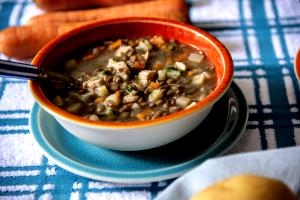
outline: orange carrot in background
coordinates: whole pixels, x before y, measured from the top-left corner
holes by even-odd
[[[5,29],[0,32],[0,51],[7,56],[12,57],[19,59],[26,59],[31,58],[49,41],[53,38],[65,32],[81,25],[83,23],[72,23],[68,24],[50,24],[46,25],[42,24],[38,25],[30,26],[10,27]]]
[[[118,17],[130,17],[134,16],[149,17],[160,17],[182,21],[188,21],[188,14],[187,7],[184,0],[157,0],[155,1],[135,3],[117,6],[105,8],[100,8],[87,10],[67,11],[62,11],[45,13],[41,15],[35,16],[30,19],[28,23],[31,24],[38,23],[61,22],[61,23],[80,22],[97,20],[101,20],[110,19]]]
[[[90,10],[58,12],[46,13],[32,18],[27,26],[11,27],[0,31],[0,51],[7,56],[19,59],[24,59],[31,58],[49,41],[53,38],[63,33],[81,25],[97,20],[111,19],[121,17],[154,17],[166,19],[171,19],[179,21],[188,21],[188,11],[184,0],[154,0],[152,1],[125,5],[108,8],[103,8]]]
[[[68,10],[81,9],[97,7],[102,7],[113,6],[131,3],[139,2],[144,1],[148,1],[146,0],[34,0],[36,6],[44,10],[49,11]]]
[[[19,59],[23,59],[32,58],[46,43],[55,37],[65,32],[84,24],[92,22],[93,21],[84,21],[86,22],[70,23],[39,23],[35,22],[34,24],[24,26],[16,27],[10,27],[0,31],[0,51],[7,56]],[[176,15],[163,14],[159,16],[160,18],[180,20],[180,16],[179,12],[178,15],[174,12],[172,13]]]

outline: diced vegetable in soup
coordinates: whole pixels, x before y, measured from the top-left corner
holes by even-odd
[[[216,82],[216,77],[213,64],[209,62],[203,52],[172,40],[167,40],[161,36],[156,36],[134,39],[119,39],[115,41],[106,41],[78,56],[78,55],[64,61],[64,73],[68,74],[82,83],[83,89],[76,91],[74,89],[62,92],[58,88],[52,99],[55,104],[65,110],[72,113],[94,121],[125,121],[148,120],[171,114],[190,107],[194,105],[199,101],[206,97],[214,90]]]

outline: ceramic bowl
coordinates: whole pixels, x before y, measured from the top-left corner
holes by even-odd
[[[38,82],[32,81],[29,82],[30,89],[36,101],[44,110],[52,115],[64,128],[77,137],[87,142],[111,149],[116,150],[132,151],[148,149],[158,147],[176,140],[187,134],[202,122],[209,113],[215,102],[226,92],[229,87],[233,77],[233,64],[232,59],[229,53],[222,43],[208,33],[193,26],[173,21],[151,18],[121,18],[119,19],[96,22],[79,27],[64,34],[53,40],[40,50],[33,60],[32,64],[49,68],[56,65],[69,54],[92,44],[105,40],[111,40],[119,38],[134,38],[148,36],[161,35],[167,39],[174,39],[179,42],[187,44],[195,48],[203,50],[208,59],[214,63],[217,76],[217,81],[215,90],[207,97],[190,108],[162,117],[151,120],[131,122],[94,122],[69,113],[54,105],[45,95],[42,88]]]

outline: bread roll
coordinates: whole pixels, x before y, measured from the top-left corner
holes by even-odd
[[[236,176],[230,178],[214,184],[201,191],[192,197],[191,200],[296,200],[296,197],[290,189],[285,184],[278,180],[260,176],[250,175],[242,175]]]

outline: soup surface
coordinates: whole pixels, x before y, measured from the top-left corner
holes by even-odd
[[[91,120],[98,121],[125,121],[148,120],[167,115],[192,106],[207,96],[214,90],[216,82],[216,77],[213,64],[209,62],[203,52],[172,40],[167,40],[160,36],[155,36],[135,39],[119,39],[115,41],[106,41],[64,61],[63,66],[63,72],[81,82],[83,89],[77,90],[71,89],[63,90],[58,86],[54,86],[54,90],[55,94],[51,98],[56,105],[67,111]]]

